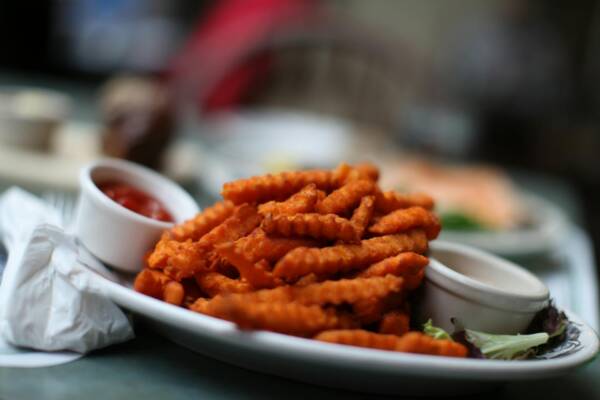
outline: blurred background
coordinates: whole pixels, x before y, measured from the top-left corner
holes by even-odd
[[[600,251],[600,1],[482,0],[426,1],[410,0],[192,0],[61,0],[34,2],[6,0],[0,6],[0,187],[17,184],[42,195],[77,192],[77,169],[89,160],[104,156],[126,158],[160,170],[186,186],[204,206],[216,198],[224,181],[268,171],[331,166],[343,160],[376,162],[382,169],[383,184],[397,189],[430,191],[437,197],[448,238],[468,242],[515,258],[560,251],[575,236],[572,226],[584,227],[580,239]],[[548,257],[537,258],[529,265],[552,264]]]

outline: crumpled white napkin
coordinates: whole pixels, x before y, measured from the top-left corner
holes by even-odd
[[[12,345],[46,351],[58,351],[67,350],[84,353],[133,338],[133,330],[125,314],[109,299],[103,295],[102,288],[93,277],[88,267],[94,261],[61,226],[60,217],[55,210],[34,196],[18,188],[11,188],[0,197],[0,237],[8,251],[8,259],[0,284],[0,338]],[[93,269],[102,269],[103,276],[112,274],[100,263],[96,263]],[[0,352],[0,366],[3,356]]]

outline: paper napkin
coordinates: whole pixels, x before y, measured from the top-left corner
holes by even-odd
[[[54,209],[34,196],[18,188],[11,188],[0,197],[0,236],[8,252],[8,258],[0,284],[0,338],[10,345],[49,352],[70,351],[81,354],[132,338],[133,332],[130,322],[122,310],[108,299],[89,269],[90,263],[95,261],[77,243],[75,237],[64,231],[60,217]],[[13,361],[4,363],[14,365],[16,355],[7,356],[0,350],[0,365],[10,357]],[[98,262],[93,265],[94,269],[101,269],[103,275],[110,276],[111,272]]]

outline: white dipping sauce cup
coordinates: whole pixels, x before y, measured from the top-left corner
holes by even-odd
[[[455,318],[457,322],[465,328],[498,334],[515,334],[524,332],[537,312],[547,306],[549,301],[549,292],[546,286],[533,274],[513,263],[481,250],[468,246],[445,242],[431,243],[430,254],[430,263],[426,268],[425,281],[417,312],[418,323],[422,323],[431,318],[434,324],[452,333],[455,329],[451,319]]]
[[[142,269],[145,254],[154,246],[164,230],[171,228],[175,224],[152,219],[136,213],[118,204],[103,193],[96,185],[109,182],[115,182],[127,184],[143,191],[160,202],[172,216],[177,224],[191,218],[200,210],[191,196],[176,184],[163,176],[149,169],[127,161],[112,159],[104,159],[92,163],[83,168],[79,174],[80,192],[75,231],[79,240],[91,253],[105,263],[117,269],[133,273]]]

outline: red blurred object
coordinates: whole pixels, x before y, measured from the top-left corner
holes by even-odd
[[[108,182],[98,186],[101,191],[118,204],[138,214],[157,220],[167,222],[174,222],[173,218],[169,212],[165,209],[161,203],[144,192],[130,185],[117,182]]]
[[[174,60],[170,73],[173,78],[179,82],[179,89],[186,91],[192,90],[196,92],[186,94],[198,100],[201,112],[232,108],[241,102],[254,86],[260,83],[268,73],[271,59],[268,51],[256,53],[261,44],[270,40],[279,32],[287,30],[310,19],[316,12],[318,3],[313,0],[221,0],[199,23],[181,54]]]

